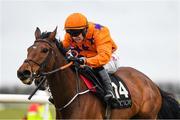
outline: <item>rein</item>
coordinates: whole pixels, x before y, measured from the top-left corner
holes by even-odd
[[[33,75],[31,77],[32,80],[36,78],[43,77],[43,78],[36,88],[30,95],[28,98],[30,100],[37,91],[41,85],[45,82],[46,78],[46,76],[57,72],[61,70],[63,70],[69,67],[74,64],[75,66],[77,79],[76,82],[76,89],[77,87],[76,93],[68,103],[59,108],[55,108],[60,111],[61,111],[69,105],[80,95],[81,95],[85,94],[89,92],[98,86],[95,86],[90,89],[88,89],[82,92],[78,92],[80,91],[80,81],[78,76],[78,72],[77,63],[72,61],[67,64],[51,71],[47,72],[42,72],[38,75],[35,73],[33,73]],[[43,69],[48,61],[51,52],[52,54],[54,50],[53,51],[53,47],[52,44],[48,41],[44,39],[43,41],[43,39],[39,39],[39,40],[34,41],[37,42],[43,42],[47,43],[50,47],[52,51],[48,53],[47,57],[45,59],[41,64],[36,62],[31,59],[27,59],[23,62],[27,62],[31,67],[30,61],[31,62],[39,66],[41,70],[42,69]],[[77,57],[77,53],[76,56],[74,57]],[[32,66],[31,69],[32,71]]]
[[[48,72],[44,72],[40,74],[42,75],[48,75],[52,74],[61,70],[63,70],[69,67],[73,64],[72,60],[71,62],[67,64],[56,69]]]
[[[31,67],[30,62],[31,62],[37,65],[42,69],[44,68],[48,61],[50,57],[50,53],[53,54],[53,50],[54,52],[55,53],[55,51],[53,49],[53,48],[52,44],[48,41],[44,39],[40,39],[38,40],[37,40],[33,43],[40,42],[45,42],[46,43],[50,46],[51,50],[50,48],[51,52],[49,51],[48,55],[47,56],[43,62],[42,63],[38,63],[31,59],[27,59],[23,62],[27,62]],[[40,76],[41,74],[42,76],[52,74],[59,71],[64,69],[72,65],[73,64],[72,60],[71,62],[63,66],[51,71],[47,72],[41,72]],[[32,68],[31,69],[32,71]]]
[[[44,83],[46,79],[46,75],[48,75],[52,74],[61,70],[63,70],[72,65],[73,64],[72,60],[71,62],[61,67],[56,69],[49,72],[46,72],[42,73],[37,77],[39,77],[43,76],[43,80],[41,80],[41,81],[33,92],[32,92],[28,98],[30,101],[31,99],[35,93],[36,93],[40,86]]]
[[[31,59],[26,59],[24,62],[29,64],[31,68],[32,74],[30,79],[33,80],[36,78],[38,78],[43,77],[43,78],[36,88],[30,95],[28,98],[30,100],[40,87],[45,81],[46,80],[46,76],[57,72],[61,70],[67,69],[66,68],[71,66],[73,63],[73,61],[72,61],[69,63],[65,65],[51,71],[47,72],[40,72],[40,74],[36,74],[35,71],[34,73],[30,63],[31,62],[39,66],[41,70],[42,69],[45,68],[46,65],[50,57],[50,56],[53,52],[54,51],[53,48],[52,44],[48,41],[44,39],[40,39],[38,40],[37,40],[33,43],[39,42],[43,42],[47,43],[50,47],[51,49],[51,53],[50,50],[47,56],[43,62],[42,63],[38,63]]]

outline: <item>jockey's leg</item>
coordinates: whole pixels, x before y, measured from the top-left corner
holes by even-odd
[[[105,89],[104,89],[106,93],[105,97],[104,97],[106,101],[108,101],[113,98],[114,98],[113,89],[111,84],[111,80],[107,72],[104,68],[103,66],[102,69],[101,68],[98,72],[100,76],[102,79],[102,81],[104,85]]]

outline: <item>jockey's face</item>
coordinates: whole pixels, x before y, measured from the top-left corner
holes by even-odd
[[[69,29],[71,30],[66,30],[66,32],[70,34],[71,38],[77,43],[79,43],[83,41],[84,37],[82,33],[87,29],[81,29],[73,30]]]
[[[81,43],[82,42],[84,38],[81,32],[79,35],[74,37],[72,35],[72,39],[77,43]]]

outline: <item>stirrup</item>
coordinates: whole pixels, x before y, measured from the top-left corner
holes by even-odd
[[[112,91],[108,91],[108,95],[107,93],[104,97],[105,101],[108,101],[114,98],[114,93],[113,95]]]

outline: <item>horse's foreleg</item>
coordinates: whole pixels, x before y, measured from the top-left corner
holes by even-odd
[[[57,109],[56,112],[56,119],[61,119],[62,117],[60,114],[60,113]]]

